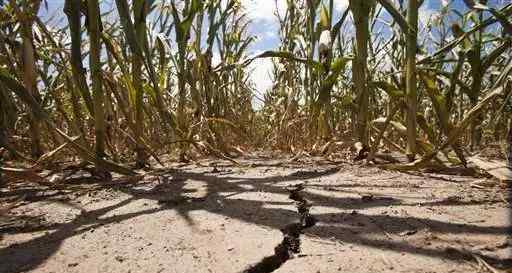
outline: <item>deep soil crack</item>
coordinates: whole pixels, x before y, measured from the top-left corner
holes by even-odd
[[[299,184],[287,189],[290,193],[289,198],[295,202],[300,219],[298,223],[290,223],[280,230],[283,234],[283,240],[274,249],[274,255],[263,258],[260,262],[255,265],[253,265],[243,271],[243,273],[267,273],[272,272],[279,268],[288,260],[293,257],[294,254],[300,253],[300,246],[301,244],[300,235],[303,234],[304,230],[315,225],[317,221],[310,213],[310,209],[313,204],[302,196],[302,191],[304,188],[304,184]]]

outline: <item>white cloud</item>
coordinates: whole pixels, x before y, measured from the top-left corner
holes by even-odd
[[[250,18],[256,22],[263,22],[265,23],[276,22],[277,20],[275,16],[276,8],[277,3],[277,9],[281,15],[286,11],[287,5],[286,0],[241,0],[242,5],[244,6]],[[349,4],[349,0],[334,0],[334,6],[335,10],[340,12],[345,10]]]
[[[250,76],[255,89],[255,95],[259,98],[263,98],[263,94],[264,94],[272,87],[273,83],[272,71],[273,67],[272,58],[259,58],[261,59],[256,59],[249,65],[247,70]],[[212,59],[212,66],[217,66],[222,61],[218,52],[213,52]],[[255,106],[259,107],[261,102],[257,98],[254,102]],[[261,54],[263,51],[257,51],[253,55]]]
[[[425,25],[429,23],[429,21],[431,21],[433,20],[440,15],[438,11],[427,7],[429,5],[425,5],[425,4],[419,9],[418,14],[419,23],[422,23],[420,24]]]
[[[277,35],[276,31],[272,31],[268,30],[270,31],[266,31],[263,35],[266,39],[276,38],[278,37],[278,33]]]
[[[271,58],[260,58],[262,59],[257,59],[253,61],[249,67],[249,72],[251,75],[252,80],[255,85],[256,92],[258,97],[262,97],[263,94],[272,87],[273,82],[272,73],[273,64]],[[258,54],[260,53],[255,53]]]
[[[249,18],[252,22],[252,30],[259,38],[256,43],[258,44],[257,48],[272,49],[267,47],[268,40],[277,38],[279,29],[278,20],[276,16],[276,11],[278,11],[282,16],[286,10],[287,6],[286,0],[241,0],[242,5],[247,13]],[[251,74],[251,78],[255,86],[257,96],[262,97],[265,92],[272,88],[273,82],[272,74],[273,64],[271,58],[266,58],[262,59],[257,59],[248,67]],[[334,7],[337,12],[343,12],[348,6],[348,0],[334,0]],[[261,53],[257,51],[254,55]]]
[[[334,7],[337,11],[341,12],[345,11],[348,7],[349,3],[349,0],[336,0],[338,1],[334,1]]]
[[[425,0],[422,6],[420,7],[419,12],[419,23],[423,25],[424,26],[430,22],[433,22],[441,19],[442,15],[441,10],[447,8],[451,3],[452,5],[453,0]]]
[[[212,55],[212,66],[214,66],[214,67],[220,64],[221,62],[221,57],[219,52],[218,51],[214,51]]]
[[[286,11],[287,5],[286,0],[241,0],[242,5],[247,13],[249,18],[252,22],[251,31],[259,37],[254,46],[257,48],[273,49],[267,46],[272,45],[268,41],[277,38],[279,27],[279,23],[276,14],[277,10],[281,15]],[[249,72],[251,76],[251,79],[255,86],[256,91],[255,95],[261,98],[272,86],[273,82],[271,74],[273,66],[272,60],[271,58],[255,59],[249,67]],[[255,55],[261,53],[261,51],[253,53]]]
[[[249,18],[255,23],[277,23],[277,19],[275,15],[276,9],[276,2],[278,11],[281,13],[285,11],[287,6],[286,0],[269,0],[241,0],[242,5],[248,14]]]

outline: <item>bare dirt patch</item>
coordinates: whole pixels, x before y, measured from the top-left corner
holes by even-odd
[[[0,219],[0,272],[242,272],[275,254],[275,249],[283,240],[283,228],[299,219],[296,205],[290,198],[289,186],[304,184],[302,194],[311,204],[310,213],[317,221],[315,225],[305,229],[300,237],[301,249],[273,272],[485,272],[495,268],[505,270],[512,265],[512,245],[510,215],[510,195],[507,187],[492,180],[433,174],[401,173],[381,170],[377,168],[317,160],[309,160],[293,164],[280,159],[253,158],[240,161],[242,166],[211,160],[185,165],[176,165],[146,173],[140,181],[117,178],[107,185],[82,181],[56,189],[25,185],[9,185],[0,192],[3,203],[21,196],[26,200]]]

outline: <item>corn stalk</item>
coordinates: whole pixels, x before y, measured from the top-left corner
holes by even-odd
[[[87,4],[88,28],[90,39],[90,53],[89,57],[91,76],[93,94],[94,112],[95,144],[95,149],[96,157],[101,158],[105,157],[106,126],[105,121],[105,97],[102,84],[102,66],[100,58],[101,52],[101,20],[99,4],[98,0],[88,0]]]
[[[82,62],[82,50],[81,27],[81,18],[80,11],[82,8],[83,4],[81,0],[65,0],[64,11],[67,17],[70,30],[71,42],[71,57],[70,59],[74,83],[76,87],[80,92],[87,108],[92,117],[94,115],[94,105],[88,87],[86,79],[86,71]]]
[[[11,4],[14,8],[17,17],[21,24],[22,44],[23,83],[28,92],[37,100],[41,100],[37,87],[37,79],[36,66],[35,51],[32,28],[40,6],[40,1],[34,1],[30,3],[25,3],[25,7],[21,11],[21,7],[12,1]],[[43,155],[42,140],[42,128],[37,122],[34,116],[29,117],[30,129],[30,133],[32,141],[31,152],[33,158],[37,158]]]
[[[142,75],[143,59],[141,55],[133,54],[132,57],[132,78],[135,91],[135,126],[134,131],[136,142],[136,166],[140,168],[144,167],[146,164],[146,156],[143,143],[144,126],[143,97],[144,93],[142,81]],[[135,28],[136,35],[138,44],[140,45],[145,44],[147,38],[146,21],[147,11],[149,8],[147,1],[134,1],[133,5],[133,9]]]
[[[369,87],[367,83],[369,79],[367,75],[368,68],[367,67],[368,45],[370,39],[369,26],[370,13],[375,5],[375,0],[349,0],[349,7],[353,15],[353,18],[356,31],[356,46],[355,57],[352,66],[352,76],[354,84],[354,88],[357,93],[357,131],[358,139],[364,146],[368,146],[369,142],[368,133],[368,125],[369,115],[368,111],[369,103]]]
[[[417,92],[416,69],[417,38],[418,27],[418,12],[419,6],[418,0],[408,0],[407,18],[408,28],[406,32],[407,33],[406,52],[406,83],[407,105],[407,147],[406,151],[408,159],[413,162],[416,152],[416,123],[417,101]]]
[[[174,1],[171,2],[172,8],[172,12],[175,24],[175,32],[178,48],[177,68],[178,72],[178,96],[177,119],[177,123],[178,129],[184,137],[188,134],[187,119],[185,112],[186,102],[186,79],[185,75],[186,73],[187,49],[188,42],[190,38],[190,30],[195,17],[202,8],[202,3],[197,0],[192,0],[190,1],[185,1],[185,6],[182,12],[183,14],[183,19],[179,14]],[[186,160],[186,150],[188,146],[183,141],[180,145],[180,152],[179,156],[181,162]]]

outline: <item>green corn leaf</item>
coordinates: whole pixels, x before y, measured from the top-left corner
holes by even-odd
[[[450,116],[448,111],[446,102],[444,97],[438,88],[436,84],[436,77],[431,73],[426,73],[424,72],[420,74],[423,81],[426,87],[427,94],[430,98],[440,125],[441,129],[444,134],[448,136],[453,128],[453,126],[450,121]],[[466,160],[463,153],[461,147],[456,143],[450,144],[462,163],[466,164]]]
[[[374,85],[378,88],[384,91],[388,94],[388,96],[396,98],[401,98],[405,97],[405,92],[402,90],[400,90],[397,88],[392,84],[388,82],[382,81],[374,81],[373,84]]]
[[[329,29],[331,28],[331,24],[330,15],[327,7],[323,4],[322,3],[320,14],[320,31],[324,30]]]

